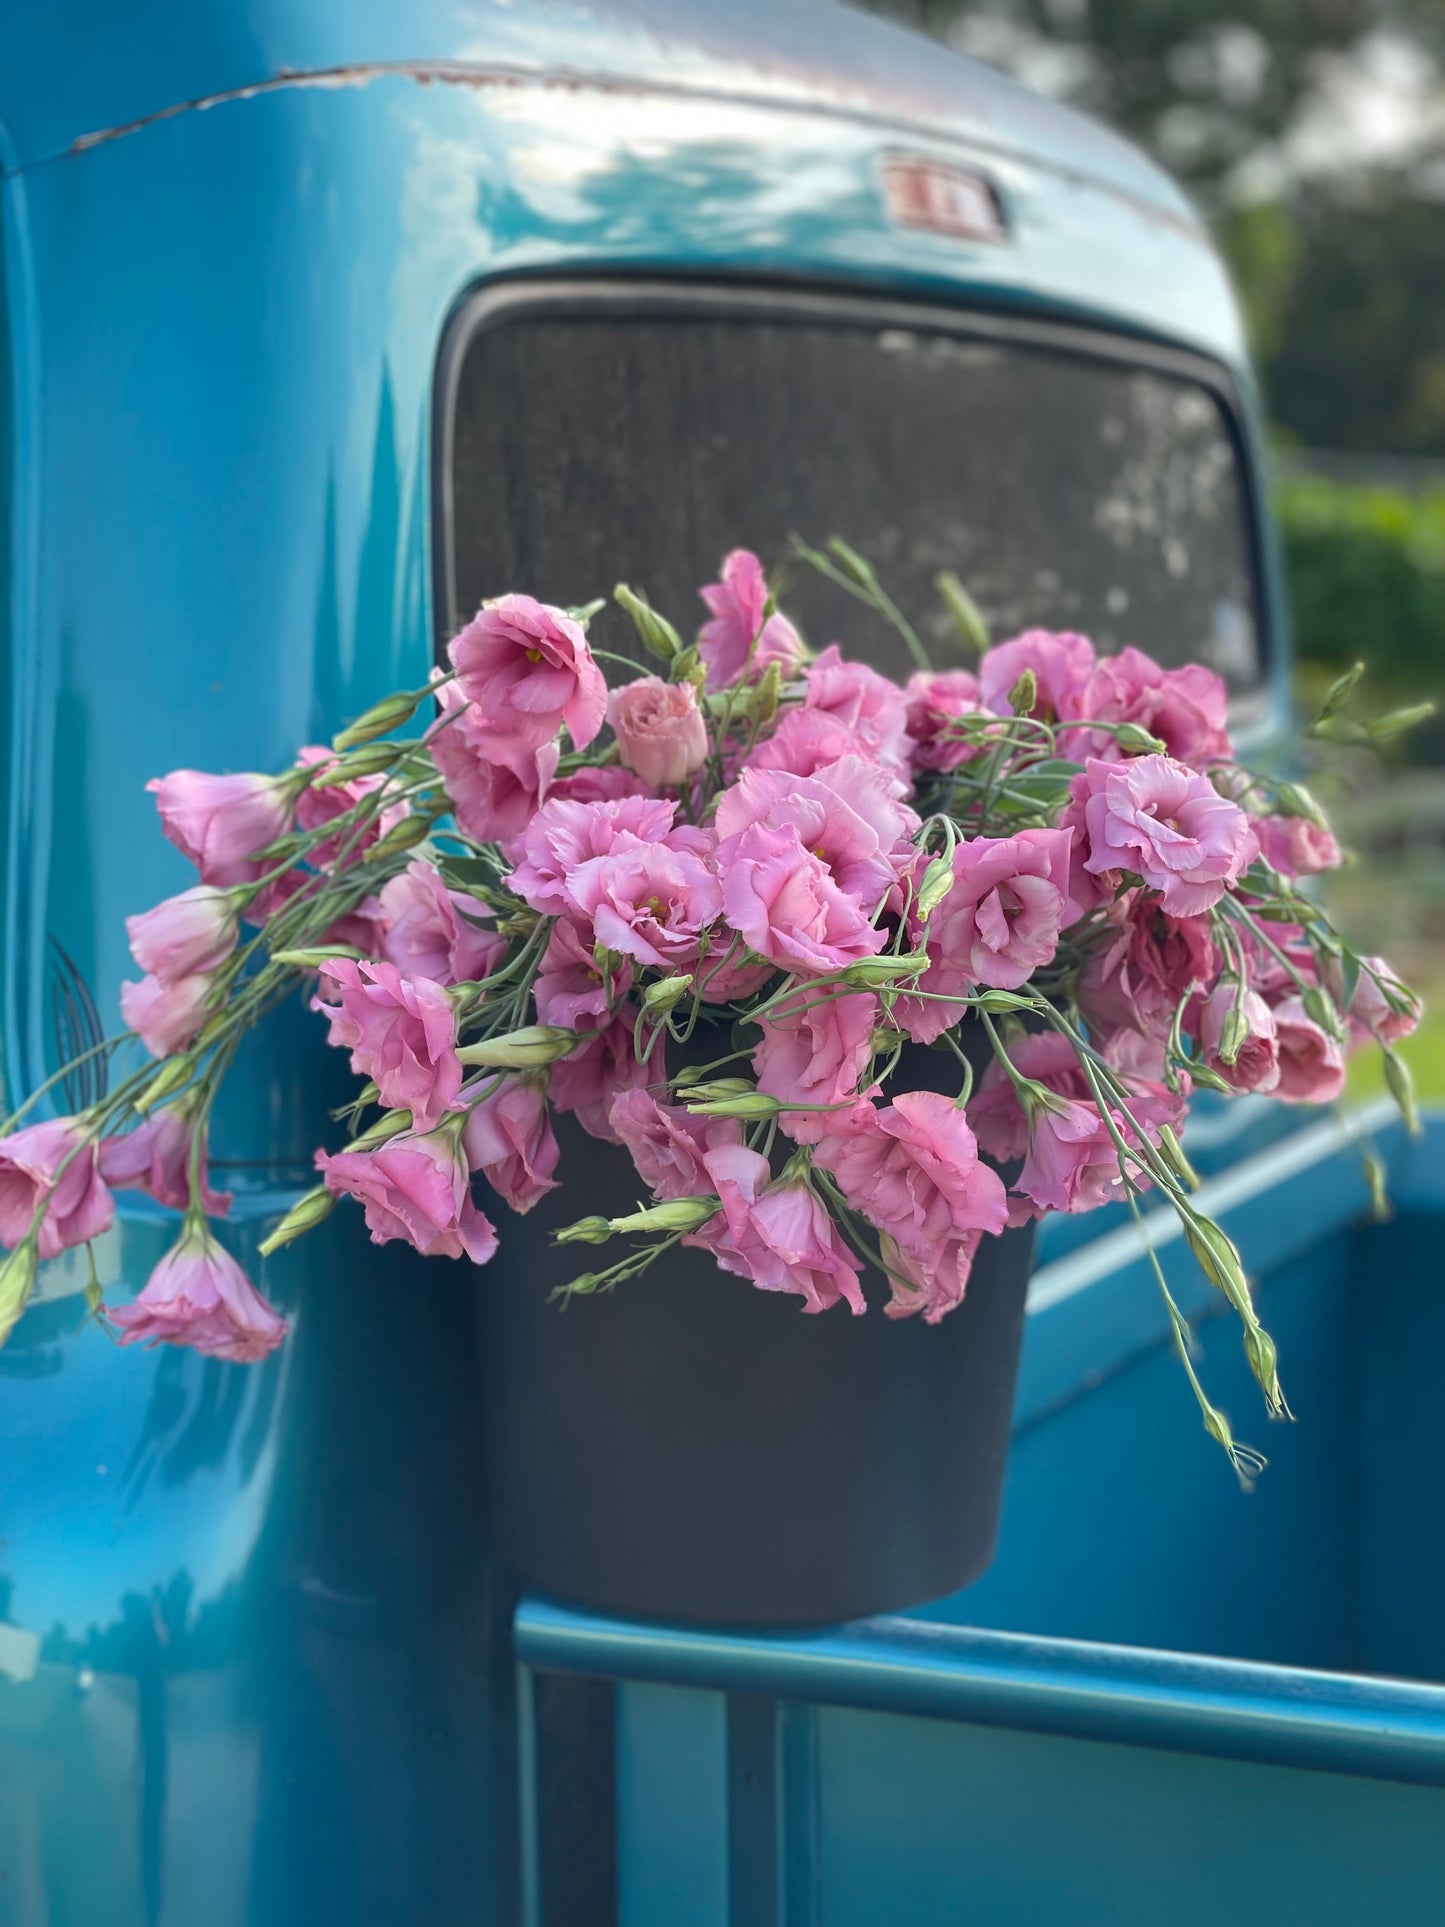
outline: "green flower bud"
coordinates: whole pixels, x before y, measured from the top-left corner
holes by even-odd
[[[1167,747],[1161,739],[1134,723],[1127,722],[1117,727],[1114,733],[1116,740],[1121,748],[1131,753],[1144,754],[1156,754],[1165,753]]]
[[[769,662],[762,676],[749,694],[744,710],[749,720],[762,728],[772,721],[778,710],[783,684],[782,666],[778,661]]]
[[[1219,1059],[1227,1066],[1233,1066],[1250,1035],[1250,1027],[1241,1005],[1236,1002],[1229,1010],[1222,1025],[1218,1048]]]
[[[395,856],[409,851],[425,841],[431,833],[432,819],[427,813],[412,812],[395,825],[372,847],[367,860],[371,864],[384,862]]]
[[[1254,1319],[1251,1296],[1239,1252],[1222,1228],[1211,1220],[1195,1214],[1184,1220],[1184,1231],[1186,1240],[1205,1274],[1250,1324]]]
[[[717,1196],[699,1196],[660,1202],[631,1214],[607,1221],[612,1232],[640,1233],[653,1232],[685,1232],[695,1229],[714,1215],[720,1207]]]
[[[972,1000],[975,1007],[991,1014],[1007,1014],[1022,1011],[1029,1011],[1035,1009],[1035,1001],[1031,998],[1021,996],[999,989],[987,989],[978,993]]]
[[[353,946],[337,944],[279,950],[271,953],[270,961],[288,966],[306,969],[317,969],[327,962],[340,958],[361,960],[366,954]]]
[[[692,1097],[709,1100],[720,1099],[746,1094],[756,1088],[749,1079],[737,1077],[703,1081],[701,1073],[683,1070],[674,1081],[679,1087],[690,1086]]]
[[[698,1100],[690,1094],[685,1100],[687,1110],[694,1115],[727,1117],[750,1119],[773,1117],[786,1108],[776,1099],[754,1088],[750,1088],[733,1096]]]
[[[1318,984],[1307,986],[1302,995],[1302,1001],[1307,1014],[1323,1030],[1337,1041],[1344,1042],[1347,1035],[1344,1024],[1333,1001],[1325,990]]]
[[[926,921],[945,899],[955,885],[955,874],[951,856],[938,856],[931,861],[923,873],[917,900],[917,908],[920,919]]]
[[[984,618],[957,575],[952,570],[945,570],[934,576],[934,585],[965,646],[976,654],[982,654],[990,645],[990,633]]]
[[[1283,1415],[1287,1409],[1279,1383],[1277,1369],[1277,1349],[1271,1336],[1257,1323],[1245,1327],[1244,1344],[1250,1368],[1265,1396],[1267,1406],[1272,1415]]]
[[[541,1068],[568,1054],[584,1041],[577,1032],[548,1025],[532,1025],[460,1048],[456,1054],[463,1064],[495,1069],[524,1070]]]
[[[1328,829],[1329,825],[1323,811],[1308,790],[1302,785],[1291,782],[1281,782],[1275,788],[1275,802],[1278,813],[1284,816],[1302,818],[1322,829]]]
[[[370,742],[339,756],[334,764],[319,768],[309,786],[315,790],[338,786],[359,778],[375,775],[387,770],[402,752],[402,746],[392,742]]]
[[[1419,1137],[1422,1133],[1412,1075],[1407,1064],[1394,1050],[1386,1048],[1382,1051],[1386,1081],[1410,1136]]]
[[[594,1215],[582,1219],[560,1229],[553,1234],[554,1242],[558,1244],[577,1242],[592,1244],[602,1244],[612,1236],[612,1227],[606,1218]]]
[[[641,1007],[644,1014],[650,1017],[661,1018],[688,994],[693,982],[692,974],[679,974],[658,980],[646,986],[641,1001]]]
[[[843,982],[851,987],[865,989],[888,985],[921,975],[928,967],[930,960],[928,952],[915,952],[904,956],[887,955],[862,958],[847,967],[843,973]]]
[[[1388,1194],[1387,1184],[1388,1174],[1383,1162],[1372,1150],[1362,1153],[1362,1165],[1371,1196],[1371,1218],[1378,1223],[1388,1222],[1393,1217],[1393,1209]]]
[[[387,734],[409,721],[428,689],[420,689],[390,695],[368,709],[352,724],[335,735],[331,747],[341,755]]]
[[[134,1101],[135,1111],[142,1114],[153,1106],[182,1088],[189,1082],[194,1072],[194,1061],[191,1054],[187,1053],[166,1060],[155,1077]]]
[[[23,1312],[33,1290],[38,1264],[35,1240],[28,1235],[0,1264],[0,1346],[4,1345]]]
[[[1167,1165],[1181,1181],[1191,1189],[1198,1189],[1201,1181],[1189,1161],[1174,1130],[1167,1124],[1158,1126],[1159,1150]]]
[[[324,1185],[314,1188],[303,1195],[284,1216],[276,1227],[258,1246],[261,1255],[266,1256],[304,1234],[325,1220],[334,1208],[337,1199]]]
[[[1427,701],[1398,709],[1376,719],[1365,725],[1369,737],[1377,741],[1390,739],[1435,714],[1436,704]]]
[[[626,583],[618,583],[613,590],[614,599],[629,615],[644,646],[663,663],[672,664],[683,652],[683,644],[679,633],[668,621],[653,610],[644,597],[636,593]]]
[[[1364,672],[1364,662],[1358,662],[1348,671],[1337,679],[1328,690],[1317,719],[1321,723],[1335,716],[1347,705]]]
[[[1038,701],[1038,689],[1036,673],[1031,669],[1026,669],[1009,691],[1007,700],[1015,716],[1022,717],[1031,715]]]

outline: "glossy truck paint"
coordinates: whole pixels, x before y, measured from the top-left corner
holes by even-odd
[[[1251,474],[1259,465],[1238,321],[1220,265],[1178,190],[1112,135],[940,50],[823,4],[315,4],[136,7],[11,8],[0,20],[4,553],[3,1071],[12,1095],[38,1082],[51,1056],[56,971],[88,986],[107,1025],[126,969],[123,917],[186,881],[156,830],[143,782],[180,761],[211,768],[273,767],[393,686],[424,678],[433,650],[433,383],[449,322],[484,281],[632,274],[865,295],[1082,325],[1209,359],[1238,397]],[[511,1923],[537,1879],[521,1849],[508,1579],[489,1560],[472,1478],[471,1279],[371,1250],[353,1225],[338,1222],[261,1269],[266,1289],[296,1320],[288,1350],[249,1372],[182,1354],[119,1355],[83,1317],[82,1273],[61,1264],[0,1358],[0,1923],[132,1923]],[[261,1041],[218,1129],[242,1258],[301,1182],[335,1073],[300,1010]],[[883,170],[900,149],[986,180],[1007,222],[1005,239],[967,240],[891,220]],[[162,1214],[128,1200],[99,1257],[110,1290],[135,1289],[171,1234]],[[1069,1385],[1122,1356],[1113,1319],[1080,1318],[1060,1307]],[[1276,690],[1284,661],[1279,586],[1261,523],[1264,609]],[[1157,1351],[1163,1328],[1148,1308],[1125,1317],[1128,1343]]]

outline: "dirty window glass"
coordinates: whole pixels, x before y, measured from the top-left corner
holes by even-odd
[[[774,562],[794,529],[816,544],[836,532],[869,555],[898,601],[936,641],[936,661],[957,660],[931,585],[938,569],[956,568],[1001,639],[1029,625],[1084,629],[1104,650],[1137,644],[1168,665],[1196,659],[1216,667],[1240,693],[1262,676],[1251,548],[1236,442],[1211,390],[1178,376],[1058,349],[885,326],[827,325],[812,319],[534,312],[490,321],[471,339],[457,379],[453,443],[453,610],[468,614],[484,597],[514,588],[570,604],[629,580],[685,628],[702,617],[695,595],[727,546],[745,545]],[[867,612],[796,564],[778,579],[789,607],[814,645],[834,639],[893,673],[907,673],[908,658]]]

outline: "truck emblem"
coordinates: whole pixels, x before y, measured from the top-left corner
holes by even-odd
[[[920,155],[891,151],[880,158],[880,172],[890,217],[899,227],[938,233],[952,237],[998,244],[1008,239],[1008,226],[1001,201],[993,184],[984,175]]]

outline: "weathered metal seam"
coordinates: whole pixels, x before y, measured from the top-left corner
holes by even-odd
[[[1065,182],[1088,187],[1123,204],[1142,217],[1207,247],[1209,235],[1201,223],[1170,211],[1083,168],[1065,167],[1007,142],[967,134],[932,121],[915,121],[841,103],[813,102],[781,96],[642,79],[580,69],[511,67],[501,64],[484,67],[444,61],[366,63],[306,71],[283,69],[275,76],[227,90],[173,104],[127,122],[80,135],[59,153],[25,164],[32,167],[85,152],[181,116],[292,89],[364,87],[384,78],[404,78],[422,86],[433,84],[479,88],[540,86],[632,95],[683,96],[700,101],[762,109],[837,121],[929,139],[968,151],[1028,165]]]

